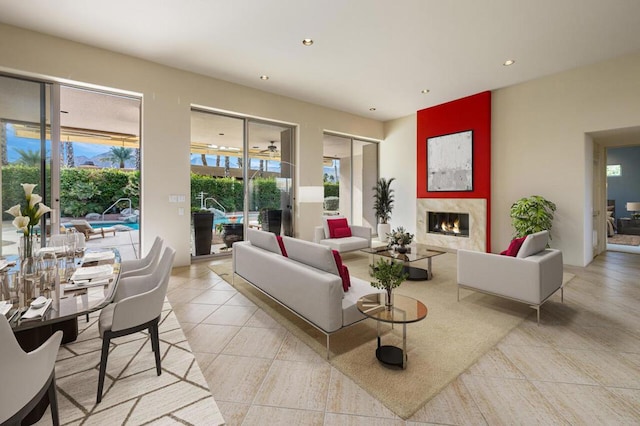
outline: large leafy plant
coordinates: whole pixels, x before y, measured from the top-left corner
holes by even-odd
[[[515,237],[522,237],[537,232],[545,230],[551,231],[552,223],[557,205],[541,196],[533,195],[535,196],[525,197],[517,201],[511,206],[510,213],[512,224],[515,229]]]
[[[383,178],[379,178],[374,189],[374,206],[375,214],[379,222],[379,223],[386,224],[390,218],[393,208],[394,196],[393,194],[394,190],[390,188],[391,183],[396,179],[394,178],[387,179]]]

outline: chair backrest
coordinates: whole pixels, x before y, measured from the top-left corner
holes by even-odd
[[[156,236],[150,250],[149,251],[146,256],[140,259],[130,260],[126,260],[121,263],[121,277],[126,277],[136,275],[144,275],[151,274],[155,268],[162,252],[162,248],[164,241],[161,237]]]
[[[150,275],[136,276],[129,278],[129,280],[143,281],[148,285],[142,287],[143,292],[128,297],[117,302],[114,311],[113,316],[112,331],[122,330],[146,323],[159,316],[162,311],[175,256],[175,249],[166,246],[156,267]]]
[[[40,347],[29,353],[25,353],[19,345],[7,320],[4,315],[0,315],[0,376],[4,382],[0,389],[0,423],[4,422],[11,417],[34,398],[43,387],[52,373],[63,333],[59,331],[53,335]]]
[[[71,220],[70,223],[79,231],[85,233],[83,232],[89,231],[93,231],[94,229],[88,221],[84,220]]]

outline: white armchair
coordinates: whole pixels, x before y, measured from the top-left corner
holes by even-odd
[[[537,311],[537,320],[539,325],[540,317],[540,306],[550,298],[557,290],[561,290],[561,298],[563,302],[563,261],[561,251],[546,248],[548,237],[548,231],[543,231],[527,236],[516,257],[465,250],[458,250],[457,258],[458,292],[458,302],[460,298],[460,288],[465,288],[507,298],[528,304]]]
[[[323,216],[323,226],[316,227],[314,231],[314,242],[317,243],[328,246],[332,249],[342,253],[367,248],[371,246],[371,228],[363,226],[353,225],[349,225],[352,234],[350,237],[330,238],[330,234],[328,221],[338,219],[345,219],[340,216]]]

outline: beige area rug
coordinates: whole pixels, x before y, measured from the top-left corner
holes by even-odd
[[[407,344],[408,362],[406,370],[392,369],[380,364],[375,357],[376,341],[376,321],[366,320],[336,333],[330,337],[331,353],[330,363],[353,380],[369,393],[402,418],[409,418],[428,401],[498,342],[529,315],[535,312],[526,305],[500,298],[461,289],[461,301],[457,303],[456,258],[454,254],[448,253],[433,259],[434,277],[429,281],[406,282],[396,289],[397,293],[417,298],[428,306],[428,315],[425,320],[407,325]],[[236,288],[322,356],[326,355],[325,336],[307,323],[264,295],[240,278],[235,277]],[[346,254],[343,259],[352,275],[369,281],[368,272],[369,256],[361,253]],[[382,338],[382,345],[402,346],[402,326],[397,324],[393,330],[386,324],[381,324],[381,329],[385,333]],[[231,282],[231,261],[210,265],[211,269],[227,281]],[[550,303],[559,303],[559,294]]]
[[[222,425],[224,421],[169,303],[165,302],[159,329],[162,369],[162,375],[156,376],[155,362],[148,334],[142,332],[112,340],[112,347],[109,355],[102,402],[96,406],[98,370],[102,340],[99,336],[97,324],[99,313],[91,314],[88,324],[83,317],[79,319],[79,336],[75,342],[60,347],[55,369],[61,425],[98,424],[102,425],[147,424]],[[48,409],[38,424],[50,425],[51,417]]]
[[[633,246],[640,246],[640,235],[634,235],[616,234],[608,238],[607,241],[610,244],[626,245]]]

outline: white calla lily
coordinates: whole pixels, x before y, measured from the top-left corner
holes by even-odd
[[[17,217],[22,216],[21,212],[21,208],[20,204],[18,204],[11,207],[11,208],[5,211],[5,212],[10,214],[15,217]]]
[[[34,189],[37,185],[38,184],[34,184],[24,183],[20,185],[23,187],[27,200],[29,200]]]
[[[40,195],[36,194],[32,194],[29,200],[29,207],[32,208],[36,205],[35,204],[39,203],[42,201],[42,197]]]
[[[13,220],[12,224],[17,228],[21,230],[26,234],[28,233],[28,226],[30,222],[30,221],[29,217],[25,216],[18,216]]]
[[[34,219],[39,219],[42,215],[47,213],[51,211],[51,208],[47,206],[42,203],[40,203],[38,207],[38,209],[34,216]]]

